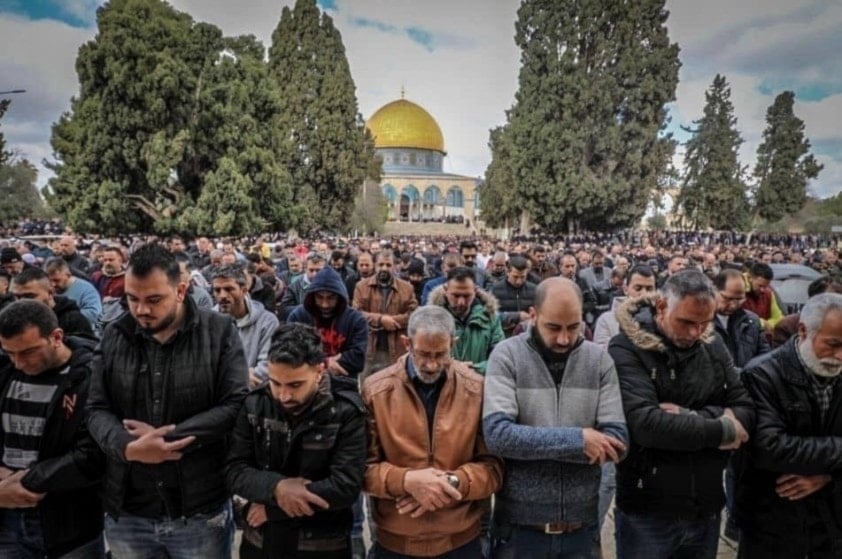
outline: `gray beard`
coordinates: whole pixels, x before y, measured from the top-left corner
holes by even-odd
[[[842,364],[834,359],[819,359],[813,350],[812,342],[809,338],[800,342],[799,347],[800,356],[804,363],[810,371],[818,376],[825,378],[834,378],[838,376],[842,373]]]

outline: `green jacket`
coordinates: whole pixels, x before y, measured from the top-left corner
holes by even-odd
[[[452,357],[457,360],[471,362],[477,373],[485,374],[488,357],[495,346],[505,338],[498,313],[498,303],[495,297],[483,289],[478,288],[476,297],[470,313],[465,321],[455,318],[457,340],[452,349]],[[432,291],[429,298],[429,304],[448,308],[443,284]]]

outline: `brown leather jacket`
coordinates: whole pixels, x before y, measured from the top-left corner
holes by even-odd
[[[465,544],[478,537],[482,512],[481,501],[498,490],[503,481],[503,465],[499,458],[489,453],[482,437],[481,417],[483,393],[483,378],[463,365],[454,363],[449,368],[437,404],[433,429],[430,438],[424,406],[406,371],[407,356],[402,356],[398,362],[366,379],[363,385],[363,398],[369,411],[369,448],[364,488],[373,498],[373,515],[379,544],[392,552],[421,557],[430,557],[444,554]],[[407,495],[402,484],[407,471],[429,467],[455,473],[460,481],[458,489],[464,498],[450,507],[427,513],[417,519],[398,514],[394,501]]]
[[[378,334],[382,329],[380,322],[382,315],[391,316],[401,325],[399,330],[388,332],[388,345],[391,361],[395,362],[404,351],[403,345],[400,341],[400,336],[406,332],[409,316],[414,309],[418,306],[413,287],[409,282],[394,278],[389,294],[384,303],[383,292],[377,282],[376,274],[357,283],[353,297],[353,307],[361,311],[366,319],[369,327],[368,356],[375,353]]]

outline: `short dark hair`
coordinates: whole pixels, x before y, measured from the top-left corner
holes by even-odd
[[[313,366],[323,362],[325,358],[322,341],[317,331],[310,325],[299,323],[287,323],[279,326],[272,335],[269,353],[269,363],[284,364],[296,368],[305,364]]]
[[[58,271],[70,271],[70,267],[68,263],[60,256],[56,256],[48,259],[44,265],[44,269],[46,273],[51,274]]]
[[[375,264],[385,257],[391,258],[394,262],[395,257],[392,251],[388,250],[380,250],[378,253],[377,251],[374,261]]]
[[[767,264],[760,262],[753,265],[750,269],[750,273],[751,277],[756,277],[764,279],[771,281],[774,277],[774,273],[771,267]]]
[[[817,295],[828,292],[837,293],[842,293],[842,285],[829,276],[825,276],[818,278],[809,284],[807,290],[808,298],[811,298]]]
[[[460,254],[463,250],[467,249],[470,249],[477,250],[477,246],[475,242],[470,240],[464,240],[460,242],[459,246],[459,250]]]
[[[33,266],[33,267],[24,268],[20,273],[11,279],[11,283],[18,286],[21,286],[34,281],[44,281],[49,282],[49,278],[46,272],[39,268]]]
[[[233,279],[241,287],[247,286],[248,280],[245,273],[245,266],[240,263],[234,263],[236,264],[214,266],[211,270],[211,281],[218,279]]]
[[[654,277],[654,273],[651,267],[647,264],[637,264],[629,269],[626,273],[625,281],[628,285],[631,281],[632,276],[637,275],[648,278],[650,277]]]
[[[522,272],[527,270],[529,266],[529,263],[527,259],[521,256],[512,256],[508,262],[508,267],[511,269],[515,269]]]
[[[476,278],[474,269],[464,266],[457,266],[449,271],[447,274],[446,281],[448,282],[452,280],[455,281],[463,281],[469,279],[476,284]]]
[[[172,252],[159,243],[151,243],[142,246],[135,251],[129,259],[128,268],[132,275],[142,278],[148,277],[155,269],[164,272],[170,284],[175,285],[179,283],[181,275],[179,265]]]
[[[743,276],[738,270],[732,269],[722,269],[718,275],[713,279],[713,283],[717,290],[723,290],[730,279],[736,278],[740,278],[741,282],[743,280]]]
[[[715,292],[711,280],[703,273],[693,268],[688,268],[672,275],[667,279],[662,288],[662,293],[667,299],[671,309],[674,304],[683,299],[689,297],[699,300],[715,300]]]
[[[43,337],[47,337],[59,327],[56,315],[48,306],[38,301],[29,299],[22,299],[14,302],[5,307],[0,313],[0,337],[9,338],[22,334],[28,328],[34,326],[38,328],[39,334]]]
[[[125,259],[123,251],[119,246],[111,245],[107,245],[109,246],[105,246],[101,249],[103,253],[106,252],[112,252],[118,254],[121,260],[124,261]]]

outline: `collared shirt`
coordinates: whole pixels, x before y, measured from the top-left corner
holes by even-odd
[[[442,388],[446,379],[446,371],[443,371],[437,381],[433,383],[426,383],[420,379],[410,356],[406,361],[407,374],[424,406],[426,414],[429,433],[432,437],[432,432],[435,412]]]

